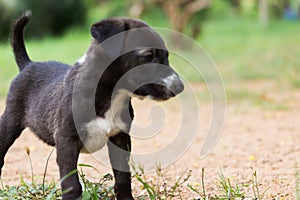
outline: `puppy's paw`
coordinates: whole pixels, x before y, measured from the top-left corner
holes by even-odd
[[[124,196],[120,195],[117,195],[116,198],[116,200],[133,200],[135,199],[131,196],[133,195],[122,195]]]

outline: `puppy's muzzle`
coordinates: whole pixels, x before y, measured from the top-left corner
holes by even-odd
[[[175,72],[170,75],[155,82],[145,84],[137,88],[134,93],[137,95],[141,97],[145,97],[147,96],[155,100],[166,100],[179,94],[184,90],[184,86],[182,81],[176,73]]]
[[[173,73],[165,78],[160,82],[157,84],[160,84],[165,87],[168,91],[165,92],[169,92],[171,97],[173,97],[181,93],[184,89],[184,85],[180,77],[174,72]]]
[[[155,100],[166,100],[179,94],[184,90],[184,84],[179,76],[170,66],[166,65],[154,64],[150,64],[135,68],[131,70],[124,76],[122,78],[123,81],[120,81],[121,85],[126,89],[141,98],[148,97]]]

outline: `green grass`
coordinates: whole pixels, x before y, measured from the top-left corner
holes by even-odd
[[[0,198],[3,200],[9,200],[13,199],[17,200],[34,199],[36,200],[41,199],[39,200],[44,199],[55,200],[60,198],[61,196],[61,191],[56,188],[56,184],[53,182],[46,185],[38,184],[34,185],[30,183],[27,183],[24,181],[22,179],[20,185],[16,186],[6,186],[1,190],[0,191]],[[43,194],[43,189],[41,188],[45,188],[46,192],[46,193]]]
[[[266,27],[261,27],[257,21],[242,20],[238,21],[229,20],[225,21],[222,21],[217,21],[212,23],[208,22],[204,27],[204,31],[203,35],[199,40],[202,45],[206,48],[216,62],[220,69],[224,78],[225,82],[230,82],[240,80],[249,80],[266,79],[280,81],[286,81],[292,84],[299,80],[300,74],[300,46],[298,45],[300,42],[300,30],[297,22],[273,21]]]
[[[61,191],[59,187],[60,187],[60,183],[73,174],[78,173],[80,178],[81,183],[83,188],[82,199],[85,200],[99,200],[97,199],[109,200],[114,199],[113,185],[111,181],[113,180],[112,175],[108,174],[101,177],[96,168],[90,165],[84,164],[78,164],[80,171],[74,170],[70,172],[58,182],[53,181],[49,183],[44,182],[47,174],[48,162],[53,152],[53,149],[47,159],[43,176],[43,180],[42,183],[37,183],[35,180],[34,169],[31,161],[30,150],[27,146],[25,150],[28,156],[31,168],[31,182],[25,182],[21,175],[20,180],[20,184],[17,186],[4,186],[4,182],[0,179],[1,184],[0,191],[0,199],[3,200],[11,200],[9,199],[24,200],[30,199],[37,200],[52,200],[61,199],[61,195],[68,191]],[[83,168],[92,168],[97,174],[98,172],[100,178],[98,182],[94,183],[88,180],[83,172]]]
[[[202,168],[201,173],[199,177],[195,177],[191,170],[185,171],[180,174],[176,174],[176,178],[174,179],[175,174],[169,174],[158,165],[155,174],[149,174],[145,173],[143,166],[132,161],[130,164],[132,169],[133,194],[137,200],[183,200],[187,199],[200,200],[209,200],[252,199],[261,200],[265,199],[265,194],[268,189],[262,190],[261,185],[258,181],[257,172],[253,169],[252,180],[243,181],[227,177],[220,168],[216,177],[216,181],[207,188],[204,168]],[[53,152],[50,153],[46,162],[42,183],[38,183],[35,178],[34,169],[31,163],[30,148],[25,148],[31,166],[31,182],[26,182],[20,175],[20,184],[16,186],[11,186],[5,185],[0,177],[0,200],[11,200],[9,199],[23,200],[31,199],[36,200],[52,200],[61,199],[61,195],[67,191],[60,191],[60,183],[73,174],[78,173],[83,190],[82,197],[83,200],[96,200],[100,199],[107,200],[111,200],[115,199],[113,187],[113,176],[110,174],[101,175],[95,167],[87,164],[79,164],[78,169],[70,172],[58,182],[52,181],[50,183],[44,182],[47,175],[48,162]],[[89,181],[83,169],[86,168],[92,169],[99,178],[97,182]],[[299,176],[297,166],[295,166],[296,171],[295,174],[296,186],[295,190],[297,199],[299,198]],[[191,181],[191,177],[199,182]]]
[[[183,173],[174,180],[170,178],[170,174],[158,167],[155,174],[150,177],[145,173],[142,166],[133,166],[133,175],[132,180],[138,184],[136,188],[132,189],[136,200],[182,200],[186,199],[203,200],[215,200],[246,199],[253,199],[262,200],[264,194],[260,194],[260,190],[255,171],[254,170],[252,181],[251,183],[244,183],[236,182],[232,185],[232,180],[224,175],[220,169],[219,176],[216,180],[216,185],[209,187],[212,188],[217,188],[213,191],[207,191],[205,183],[204,170],[202,168],[201,180],[201,184],[190,183],[190,179],[192,175],[191,171]],[[20,200],[25,200],[29,199],[40,200],[44,199],[49,200],[61,199],[62,192],[68,192],[59,190],[59,183],[52,182],[48,183],[25,182],[21,176],[20,181],[20,185],[16,186],[2,186],[0,189],[0,199],[7,200],[13,199]],[[113,187],[113,178],[111,174],[102,175],[98,182],[92,182],[88,180],[81,169],[86,167],[96,169],[92,166],[84,164],[80,164],[80,172],[74,170],[61,180],[62,181],[70,175],[78,172],[83,187],[82,200],[96,200],[100,199],[107,200],[111,200],[115,198]],[[252,188],[252,193],[245,192]],[[139,192],[137,188],[142,188]],[[33,176],[31,180],[35,180]]]
[[[256,172],[254,170],[252,177],[252,182],[242,184],[238,181],[232,186],[232,180],[224,175],[221,169],[219,171],[219,178],[217,178],[217,189],[210,195],[211,191],[206,191],[204,167],[202,168],[202,172],[199,178],[201,179],[201,184],[191,184],[190,179],[192,175],[192,171],[183,172],[175,179],[171,178],[174,174],[170,175],[159,166],[157,165],[156,174],[151,176],[146,175],[143,166],[131,162],[132,172],[132,180],[135,184],[133,191],[134,195],[137,200],[144,200],[148,199],[153,200],[182,200],[187,198],[187,197],[199,200],[213,199],[214,200],[236,199],[238,198],[242,199],[250,197],[259,200],[263,199],[263,195],[260,190]],[[45,178],[47,174],[48,162],[53,152],[50,153],[46,162],[42,183],[36,183],[35,178],[34,169],[31,162],[30,150],[29,148],[25,148],[31,167],[31,182],[25,182],[21,175],[19,185],[13,186],[4,185],[3,181],[0,178],[0,200],[11,200],[9,199],[23,200],[31,199],[36,200],[50,200],[61,199],[61,195],[65,192],[60,190],[60,183],[70,176],[75,173],[79,174],[81,184],[83,188],[82,199],[85,200],[96,200],[100,199],[107,200],[111,200],[115,198],[113,187],[113,177],[111,174],[101,175],[95,167],[87,164],[79,164],[78,166],[79,170],[73,170],[58,182],[53,181],[49,183],[45,182]],[[100,177],[98,182],[90,182],[83,171],[84,168],[90,168]],[[253,193],[248,193],[244,192],[251,186]],[[141,188],[139,192],[137,188]]]

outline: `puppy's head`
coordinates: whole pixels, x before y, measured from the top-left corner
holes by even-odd
[[[168,52],[161,37],[144,22],[139,20],[126,18],[113,18],[100,21],[92,26],[91,33],[94,39],[94,46],[103,44],[104,41],[114,36],[121,38],[113,43],[114,49],[113,53],[118,55],[117,57],[106,70],[103,76],[103,81],[107,84],[112,84],[120,89],[125,89],[137,96],[141,98],[145,97],[149,97],[156,100],[166,100],[182,92],[184,88],[182,81],[176,72],[170,67],[168,57]]]

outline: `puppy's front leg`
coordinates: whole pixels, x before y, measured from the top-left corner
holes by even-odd
[[[78,138],[74,138],[61,136],[57,133],[56,139],[57,159],[57,163],[59,167],[60,175],[60,179],[65,178],[65,179],[61,184],[63,194],[62,196],[63,200],[71,200],[80,199],[82,193],[82,189],[79,181],[78,174],[79,173],[75,172],[71,175],[67,175],[71,172],[76,169],[77,169],[77,163],[79,155],[80,150],[79,147],[79,142]],[[64,194],[64,191],[68,191],[66,192]]]
[[[133,198],[131,192],[131,179],[130,170],[129,163],[128,165],[130,155],[131,147],[131,140],[129,134],[121,132],[117,135],[113,137],[110,138],[108,142],[108,148],[110,160],[113,169],[115,180],[115,186],[114,188],[117,200],[133,200]]]

